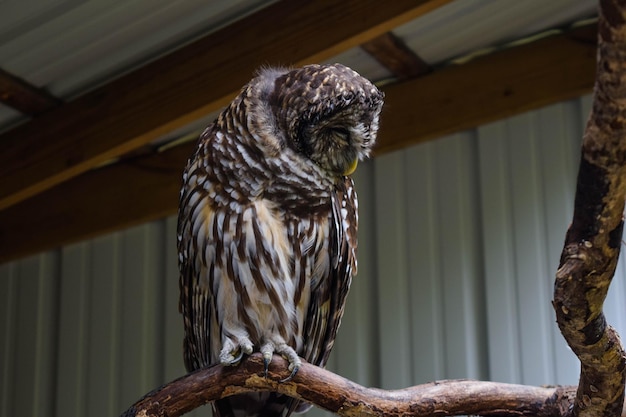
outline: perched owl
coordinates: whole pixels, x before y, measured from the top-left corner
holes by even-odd
[[[267,368],[275,352],[289,360],[293,378],[301,363],[301,357],[314,364],[324,367],[334,342],[351,280],[356,271],[357,198],[350,175],[358,161],[368,156],[375,141],[384,95],[371,83],[348,67],[337,65],[311,65],[298,69],[263,69],[202,134],[184,172],[178,220],[178,239],[180,278],[180,308],[185,321],[184,356],[186,368],[190,371],[212,364],[236,365],[244,354],[261,351]],[[273,393],[250,393],[229,397],[212,404],[217,416],[288,416],[293,411],[303,411],[308,405],[286,396]]]

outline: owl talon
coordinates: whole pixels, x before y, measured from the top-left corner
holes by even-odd
[[[285,359],[289,361],[289,365],[288,369],[292,372],[289,376],[279,381],[280,383],[288,382],[294,378],[300,368],[302,363],[300,358],[293,348],[285,344],[281,344],[276,350],[276,352],[282,355]]]
[[[220,355],[220,362],[222,365],[229,366],[234,366],[238,364],[241,360],[242,359],[244,354],[244,350],[242,349],[238,349],[239,354],[238,352],[237,356],[234,355],[235,351],[228,353],[227,351],[225,355],[224,352]]]
[[[227,366],[234,366],[240,363],[242,359],[244,354],[250,355],[253,351],[253,346],[251,342],[246,338],[241,338],[237,347],[231,340],[227,342],[220,353],[220,364]]]
[[[299,370],[300,369],[300,365],[294,365],[290,364],[289,368],[291,369],[291,374],[287,377],[279,381],[281,383],[285,383],[291,381],[295,376]]]
[[[242,359],[244,354],[244,350],[243,349],[239,349],[239,354],[228,364],[232,366],[233,366],[238,364],[241,360]]]
[[[263,345],[260,350],[263,356],[264,368],[264,375],[267,380],[269,364],[271,363],[272,357],[274,350],[274,345],[270,342],[268,342]]]
[[[268,370],[270,362],[270,359],[269,359],[265,357],[263,358],[264,368],[264,376],[266,380],[268,376]]]

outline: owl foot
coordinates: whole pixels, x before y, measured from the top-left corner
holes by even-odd
[[[282,383],[287,382],[293,379],[297,373],[300,368],[302,363],[300,358],[293,348],[285,344],[277,347],[276,352],[280,354],[287,360],[289,361],[289,365],[288,369],[292,372],[289,376],[279,381]]]
[[[292,372],[289,376],[279,381],[282,383],[290,381],[297,373],[301,365],[301,360],[300,358],[293,348],[284,343],[280,343],[275,345],[269,341],[262,346],[260,350],[263,356],[264,366],[264,374],[267,379],[269,365],[271,361],[273,353],[278,353],[290,362],[288,369]]]
[[[227,339],[219,355],[221,365],[232,366],[237,365],[242,359],[244,354],[250,355],[253,351],[253,346],[250,340],[246,337],[240,337],[237,344],[230,339]]]

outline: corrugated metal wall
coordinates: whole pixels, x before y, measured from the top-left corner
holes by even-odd
[[[580,138],[591,100],[587,97],[553,106],[383,156],[362,165],[356,175],[361,213],[359,274],[349,296],[347,310],[329,367],[347,378],[369,386],[400,388],[436,379],[464,377],[530,384],[576,384],[578,376],[578,362],[559,336],[550,304],[553,278],[566,229],[571,217]],[[150,389],[183,374],[181,353],[182,325],[177,310],[178,291],[175,246],[175,218],[168,219],[0,266],[0,416],[115,416]],[[610,322],[626,333],[624,266],[621,262],[606,306]]]

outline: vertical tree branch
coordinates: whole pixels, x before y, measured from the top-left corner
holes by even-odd
[[[553,304],[561,332],[582,364],[578,390],[571,414],[575,416],[617,416],[621,414],[626,376],[625,354],[618,336],[606,322],[602,307],[617,264],[622,239],[624,203],[626,195],[626,3],[622,0],[600,0],[600,12],[598,42],[598,61],[592,113],[588,121],[584,135],[575,201],[574,219],[567,233],[556,280]]]

